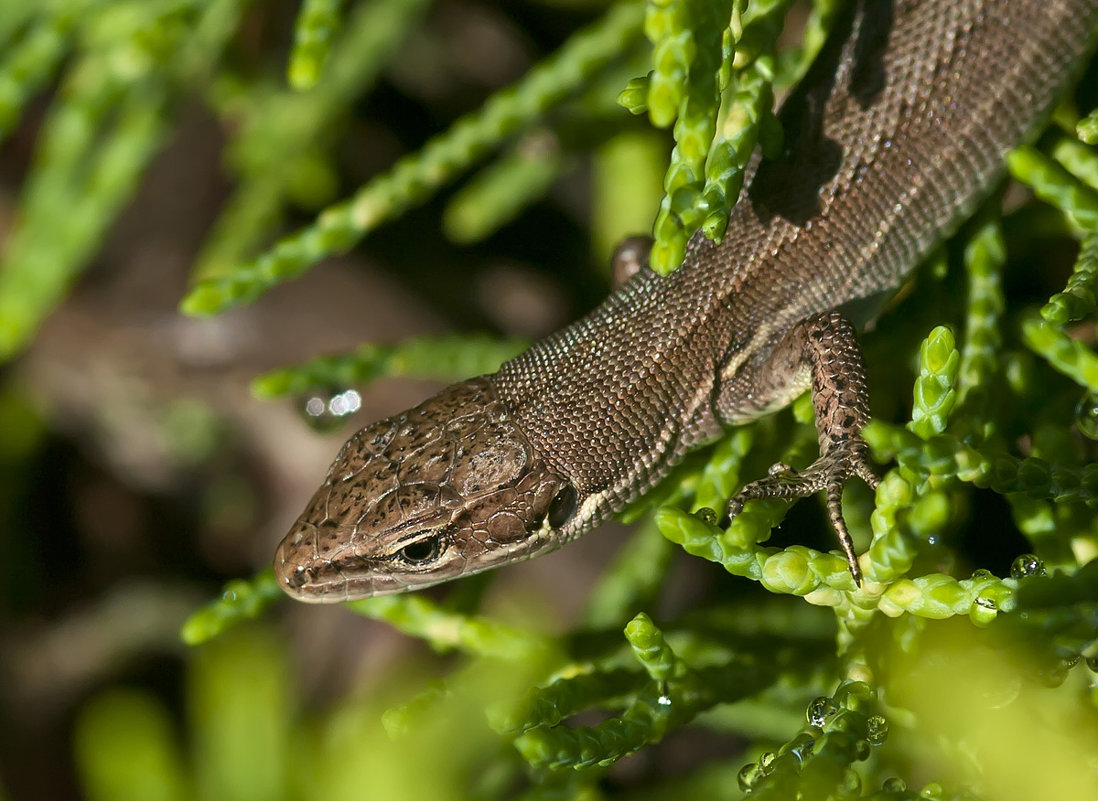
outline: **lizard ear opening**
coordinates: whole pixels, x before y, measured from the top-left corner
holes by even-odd
[[[549,504],[547,518],[549,525],[555,529],[559,529],[569,521],[575,513],[577,508],[578,495],[572,484],[566,483],[557,493]]]

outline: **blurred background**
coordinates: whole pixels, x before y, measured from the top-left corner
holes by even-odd
[[[374,232],[365,244],[248,305],[209,320],[184,317],[177,307],[190,282],[243,262],[378,174],[526,71],[606,8],[598,2],[348,3],[336,47],[316,92],[295,92],[286,81],[298,2],[171,2],[5,3],[0,15],[5,53],[24,57],[7,71],[0,145],[0,244],[57,287],[43,299],[28,290],[26,304],[59,302],[23,351],[0,372],[0,798],[46,800],[86,797],[317,798],[319,786],[294,787],[288,755],[306,719],[323,730],[336,702],[417,670],[423,674],[395,699],[405,701],[446,666],[422,644],[343,610],[282,604],[272,619],[203,649],[187,649],[178,634],[185,617],[218,595],[224,582],[262,569],[351,430],[419,402],[442,384],[394,378],[369,385],[356,415],[318,423],[302,412],[303,400],[256,401],[248,383],[265,370],[377,342],[458,330],[534,340],[595,304],[607,292],[610,242],[624,231],[645,230],[658,206],[664,141],[619,111],[606,120],[625,78],[612,80],[589,120],[525,137],[516,147],[549,191],[484,242],[451,212],[449,236],[441,230],[453,190]],[[493,594],[528,599],[549,631],[575,617],[584,591],[621,539],[611,530],[576,547],[507,572]],[[593,237],[590,222],[596,169],[627,183],[630,202]],[[376,736],[385,701],[348,715]],[[183,66],[172,65],[195,30],[207,33]],[[156,777],[126,794],[124,775]],[[143,112],[155,130],[143,137],[131,129]],[[349,788],[352,797],[381,797],[378,786]],[[360,739],[327,755],[333,760],[374,740]]]

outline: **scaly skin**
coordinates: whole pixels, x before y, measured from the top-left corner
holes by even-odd
[[[868,416],[861,359],[849,316],[863,323],[878,302],[896,289],[924,255],[959,224],[1002,175],[1004,154],[1034,132],[1085,55],[1098,13],[1098,0],[863,0],[838,21],[829,43],[781,112],[787,147],[778,159],[757,163],[719,247],[696,235],[679,270],[664,279],[642,268],[596,310],[502,366],[499,373],[454,385],[410,411],[367,427],[350,439],[307,508],[277,550],[274,568],[285,591],[309,602],[340,601],[415,589],[536,555],[584,534],[659,481],[686,451],[718,436],[723,427],[764,416],[812,387],[822,455],[799,475],[777,466],[769,476],[746,486],[729,506],[734,515],[750,497],[799,497],[825,490],[832,520],[857,582],[861,573],[840,512],[841,489],[852,474],[876,484],[859,433]]]

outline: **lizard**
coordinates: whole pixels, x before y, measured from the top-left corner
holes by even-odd
[[[274,569],[282,590],[304,602],[334,602],[413,590],[542,554],[585,534],[656,484],[689,451],[715,439],[727,428],[770,414],[811,388],[820,457],[799,473],[779,464],[730,500],[728,514],[734,517],[751,498],[801,498],[821,492],[855,584],[862,572],[842,514],[841,491],[852,475],[878,486],[861,430],[869,418],[865,374],[857,338],[858,318],[893,294],[932,248],[960,225],[1003,177],[1005,153],[1032,136],[1089,50],[1098,14],[1098,0],[858,0],[839,13],[825,46],[777,113],[784,132],[783,150],[774,159],[754,159],[720,245],[695,233],[680,268],[664,278],[642,265],[596,309],[502,365],[497,373],[454,384],[414,408],[359,429],[340,450],[323,483],[276,550]],[[628,259],[644,262],[636,246],[626,248]]]

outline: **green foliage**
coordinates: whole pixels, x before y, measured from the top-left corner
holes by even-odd
[[[673,132],[676,142],[664,186],[665,200],[655,225],[656,240],[649,261],[657,271],[668,272],[681,262],[687,239],[699,228],[706,161],[715,131],[722,70],[727,83],[726,63],[730,63],[734,42],[729,25],[731,2],[696,3],[684,0],[680,2],[649,3],[646,19],[646,32],[653,45],[654,70],[651,74],[647,103],[652,123],[662,128],[674,124]],[[737,23],[742,12],[742,1],[734,11]]]
[[[343,0],[303,0],[295,29],[295,41],[288,68],[288,82],[294,89],[307,90],[315,86],[330,52],[331,44],[341,22],[340,12]]]
[[[458,613],[434,603],[422,596],[412,595],[407,597],[385,596],[365,599],[349,603],[348,608],[367,617],[385,621],[407,634],[428,640],[437,650],[457,649],[472,654],[510,661],[530,660],[535,655],[549,647],[548,643],[534,632],[511,626],[489,619]]]
[[[381,724],[386,705],[425,680],[408,660],[371,699],[347,700],[334,710],[304,719],[291,688],[296,679],[291,658],[278,635],[268,628],[249,626],[200,647],[191,659],[186,678],[186,739],[173,732],[171,711],[155,696],[136,690],[111,690],[93,698],[85,707],[77,724],[76,744],[81,782],[90,799],[202,799],[231,801],[325,798],[334,801],[362,799],[365,787],[372,796],[401,799],[457,797],[453,789],[469,781],[470,765],[481,766],[494,755],[492,730],[468,723],[481,704],[508,697],[508,679],[496,673],[489,685],[483,673],[467,672],[454,682],[453,693],[466,699],[464,703],[436,702],[443,714],[417,727],[417,754],[430,760],[430,768],[409,759],[407,737],[394,740]],[[529,680],[525,668],[512,668],[511,682]]]
[[[451,241],[461,244],[469,244],[481,241],[519,214],[526,205],[543,196],[562,174],[565,165],[559,147],[550,133],[534,131],[524,137],[517,145],[479,173],[456,194],[446,209],[443,220],[444,231]]]
[[[761,136],[766,151],[775,152],[781,137],[771,110],[775,45],[788,2],[747,3],[742,0],[708,3],[691,0],[651,1],[646,9],[645,32],[653,44],[653,72],[631,83],[618,101],[635,113],[647,110],[654,126],[672,127],[676,143],[664,182],[664,198],[654,226],[655,241],[650,258],[652,268],[664,274],[680,266],[688,240],[698,229],[717,242],[723,236],[729,213],[741,189],[748,160]],[[721,99],[727,90],[727,106],[723,108]],[[725,119],[718,132],[718,117]]]
[[[42,86],[56,68],[59,61],[63,57],[72,25],[70,16],[64,13],[51,15],[36,21],[21,41],[9,50],[0,68],[0,139],[5,138],[18,124],[22,109],[27,100]]]
[[[1085,144],[1090,145],[1098,144],[1098,109],[1092,111],[1084,118],[1078,122],[1076,129],[1078,138]]]
[[[519,722],[509,721],[503,731],[517,734],[513,743],[524,759],[535,768],[582,768],[611,765],[619,759],[663,738],[668,731],[689,721],[704,709],[753,695],[772,683],[778,674],[757,670],[762,659],[778,666],[791,657],[791,651],[743,644],[729,659],[701,667],[693,667],[674,653],[650,619],[642,613],[629,622],[624,633],[647,679],[638,683],[636,675],[607,672],[583,681],[579,691],[571,685],[581,677],[561,679],[535,691],[526,706],[518,712]],[[610,699],[621,699],[622,712],[596,725],[571,728],[558,725],[562,719],[592,706],[613,703]]]
[[[194,279],[198,282],[232,274],[272,236],[289,205],[295,202],[313,209],[331,201],[339,180],[330,153],[335,143],[333,133],[345,123],[349,108],[372,85],[427,9],[427,0],[380,0],[354,6],[341,26],[327,13],[336,11],[331,3],[321,2],[301,7],[302,22],[289,69],[304,80],[323,69],[324,79],[307,90],[295,83],[292,87],[247,83],[231,72],[218,75],[211,85],[209,101],[220,118],[240,132],[229,145],[227,157],[239,180],[195,263]]]
[[[920,349],[920,372],[915,384],[912,420],[908,425],[909,430],[925,440],[946,430],[948,418],[954,407],[956,395],[955,387],[961,356],[955,348],[955,341],[951,331],[944,327],[937,327],[923,342]]]
[[[249,581],[239,580],[231,582],[225,587],[220,598],[192,615],[181,629],[182,640],[189,645],[199,645],[218,636],[228,629],[262,614],[273,602],[282,600],[282,592],[272,571],[268,570]]]
[[[1048,323],[1061,326],[1084,318],[1094,313],[1096,306],[1096,284],[1098,284],[1098,235],[1091,233],[1082,242],[1080,253],[1072,274],[1063,292],[1055,294],[1046,306],[1041,309],[1041,315]]]
[[[84,709],[75,729],[78,764],[89,799],[151,799],[173,801],[197,797],[211,799],[284,799],[289,797],[291,703],[287,692],[289,677],[288,661],[271,634],[253,628],[219,640],[197,653],[188,677],[188,717],[192,728],[191,753],[185,754],[173,727],[170,713],[158,699],[146,693],[128,689],[108,691],[94,698]]]
[[[873,746],[880,746],[887,734],[887,725],[881,716],[868,714],[874,702],[874,691],[863,682],[843,682],[832,697],[822,696],[814,700],[807,709],[808,725],[775,752],[763,753],[758,762],[744,766],[739,776],[740,787],[754,798],[775,799],[795,798],[814,799],[853,797],[860,795],[861,779],[850,766],[869,757]]]
[[[612,627],[627,619],[636,610],[648,607],[657,598],[671,561],[673,551],[670,542],[662,536],[654,521],[649,518],[634,533],[630,541],[620,552],[595,589],[587,599],[583,617],[584,627],[591,629],[603,629]]]
[[[445,380],[457,380],[495,371],[502,362],[516,355],[526,347],[526,343],[515,341],[502,341],[483,336],[451,337],[410,339],[389,347],[368,342],[349,354],[314,359],[303,365],[275,370],[256,378],[252,385],[253,393],[262,398],[276,398],[288,395],[301,395],[315,388],[337,388],[365,384],[384,376],[404,376]]]
[[[870,375],[901,375],[912,414],[903,425],[875,419],[864,436],[888,470],[874,498],[852,487],[845,502],[865,577],[858,588],[837,551],[770,544],[790,505],[754,501],[726,528],[718,524],[730,496],[773,463],[807,464],[817,449],[810,404],[739,429],[689,459],[626,516],[645,522],[590,592],[576,626],[543,626],[534,608],[509,609],[469,582],[444,597],[392,596],[351,603],[350,610],[426,643],[432,652],[397,656],[370,688],[351,682],[327,712],[307,708],[283,637],[254,623],[284,599],[270,571],[228,585],[221,597],[189,619],[182,637],[196,648],[187,668],[184,721],[144,690],[110,690],[93,697],[80,712],[74,744],[80,781],[89,798],[599,798],[616,793],[618,760],[688,731],[735,736],[747,746],[630,795],[644,798],[912,798],[1038,798],[1043,788],[1011,773],[1013,763],[1027,762],[1084,798],[1095,783],[1085,760],[1098,749],[1087,665],[1098,639],[1097,465],[1089,438],[1098,436],[1098,360],[1093,345],[1098,249],[1098,122],[1062,108],[1053,131],[1009,156],[1010,173],[1038,198],[1004,214],[996,197],[939,257],[939,265],[964,275],[961,304],[907,299],[883,315],[880,334],[903,347],[869,364]],[[789,0],[623,0],[511,86],[346,199],[338,200],[330,133],[386,67],[427,8],[426,0],[303,0],[283,86],[234,74],[220,59],[240,24],[243,1],[84,0],[57,4],[8,3],[0,13],[0,137],[9,137],[44,86],[57,85],[0,265],[0,357],[18,353],[85,266],[168,134],[189,87],[204,85],[203,100],[233,134],[227,161],[238,182],[198,259],[184,311],[205,316],[256,298],[365,236],[483,162],[487,164],[449,199],[443,227],[454,242],[480,242],[553,186],[587,149],[600,147],[593,219],[606,220],[636,194],[630,158],[642,158],[645,178],[656,172],[652,135],[611,116],[615,70],[648,59],[617,102],[670,132],[674,141],[655,229],[654,267],[674,270],[695,231],[719,240],[755,148],[771,153],[782,142],[772,109],[774,93],[802,73],[842,3],[812,3],[799,47],[778,47]],[[273,398],[346,388],[394,375],[455,379],[493,370],[522,344],[465,335],[373,344],[257,377],[254,394]],[[1006,247],[1017,231],[1038,231],[1037,219],[1083,243],[1071,277],[1040,311],[1007,305],[1004,277],[1024,255]],[[966,564],[959,535],[989,496],[1008,511],[1027,546],[1006,576]],[[749,581],[725,580],[699,610],[683,611],[665,598],[681,550]],[[41,427],[22,403],[0,394],[0,467],[9,475]],[[260,253],[294,204],[319,211],[312,223]],[[941,298],[962,284],[926,270],[915,294]],[[591,112],[608,131],[569,137],[566,120]],[[1039,744],[1030,755],[995,737],[1001,731]],[[909,791],[897,775],[936,780]],[[998,759],[979,745],[995,741]]]
[[[161,145],[168,129],[169,107],[178,100],[182,82],[201,80],[234,28],[240,5],[234,0],[210,2],[159,0],[101,4],[89,1],[86,9],[72,8],[73,23],[67,13],[44,8],[36,19],[23,22],[29,33],[0,69],[0,92],[8,97],[0,113],[0,138],[18,118],[13,106],[50,78],[65,54],[72,57],[46,120],[34,168],[25,182],[18,220],[7,239],[0,264],[0,359],[7,359],[25,345],[97,249],[110,222],[132,196],[143,170]]]
[[[449,131],[428,142],[420,153],[399,161],[390,172],[371,181],[352,198],[323,210],[313,226],[283,239],[263,257],[226,275],[198,282],[181,305],[186,314],[212,315],[230,306],[255,300],[260,294],[285,281],[297,277],[322,258],[348,249],[377,225],[419,203],[513,135],[535,125],[562,102],[571,97],[621,53],[639,33],[640,13],[636,3],[624,1],[588,30],[576,35],[556,56],[542,63],[517,85],[504,90],[487,100],[480,110],[458,120]]]
[[[996,380],[997,354],[1003,342],[999,328],[1005,305],[1001,277],[1006,255],[999,222],[993,219],[985,221],[967,243],[964,254],[964,261],[969,297],[965,322],[965,337],[958,366],[957,385],[958,402],[970,415],[963,419],[979,419],[987,413],[992,396],[990,390]],[[985,440],[991,432],[982,431],[980,437]],[[945,430],[944,426],[937,429],[937,434]]]
[[[1034,148],[1022,146],[1008,154],[1007,162],[1013,178],[1030,187],[1037,196],[1060,209],[1082,231],[1093,231],[1098,225],[1098,192],[1089,187],[1050,157]]]
[[[187,777],[173,733],[171,715],[152,695],[132,690],[113,690],[97,697],[86,705],[77,724],[75,746],[78,769],[82,772],[86,796],[93,801],[112,799],[120,801],[182,801],[189,797]]]

